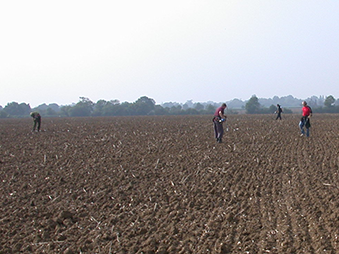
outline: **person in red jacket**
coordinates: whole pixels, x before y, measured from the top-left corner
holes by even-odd
[[[306,101],[303,101],[302,104],[303,105],[302,112],[302,116],[299,125],[301,132],[301,136],[303,136],[305,134],[304,127],[306,128],[306,136],[309,137],[309,129],[311,126],[310,121],[310,117],[312,117],[312,111],[311,107],[308,106]]]
[[[223,128],[223,122],[225,122],[227,117],[224,112],[227,106],[224,102],[221,106],[222,107],[218,107],[215,112],[213,117],[214,131],[216,140],[218,143],[222,143],[222,139],[224,131]]]

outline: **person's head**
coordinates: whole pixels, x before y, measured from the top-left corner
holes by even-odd
[[[277,107],[280,107],[279,103],[278,105],[277,103]]]
[[[222,106],[224,108],[228,107],[227,106],[226,103],[223,103]]]
[[[303,106],[307,106],[307,102],[305,101],[303,101],[302,104]]]

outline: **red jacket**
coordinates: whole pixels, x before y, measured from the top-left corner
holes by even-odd
[[[224,113],[225,107],[220,106],[222,107],[217,108],[214,114],[214,116],[219,116],[219,115],[220,110],[223,115]]]
[[[308,106],[304,106],[302,109],[302,113],[303,111],[302,115],[305,116],[309,116],[312,112],[311,108]]]

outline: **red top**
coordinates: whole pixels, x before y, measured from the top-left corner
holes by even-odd
[[[214,116],[219,116],[219,112],[221,111],[223,115],[224,113],[225,107],[224,107],[220,106],[222,107],[217,108],[214,114]]]
[[[309,116],[312,112],[311,108],[308,106],[304,106],[302,109],[302,113],[303,111],[302,115],[305,116]]]

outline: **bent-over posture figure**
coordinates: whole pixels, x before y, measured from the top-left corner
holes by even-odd
[[[33,133],[36,129],[36,127],[38,132],[40,131],[41,123],[41,115],[37,112],[31,112],[30,115],[33,119],[33,131],[32,129]]]
[[[224,103],[220,106],[222,107],[217,108],[214,114],[213,118],[214,130],[216,141],[219,143],[223,142],[222,141],[224,131],[223,128],[223,124],[226,120],[227,116],[223,113],[226,108],[227,107],[225,103]]]

